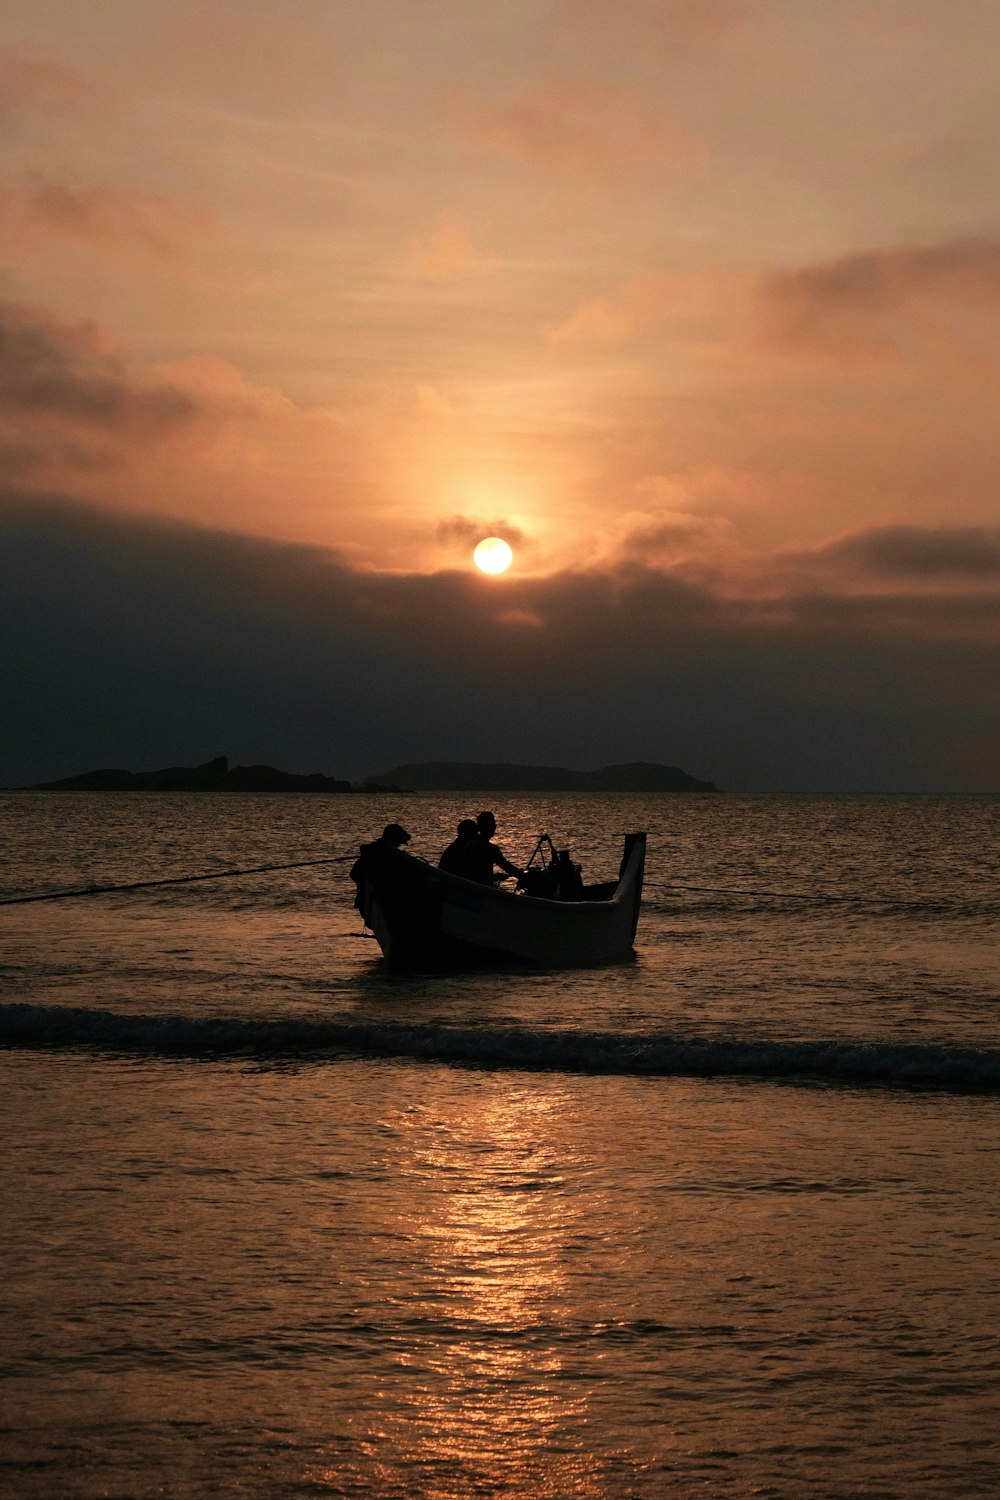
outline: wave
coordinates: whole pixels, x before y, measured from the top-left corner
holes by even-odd
[[[434,1062],[479,1067],[640,1076],[750,1078],[1000,1094],[1000,1049],[878,1042],[749,1040],[678,1037],[667,1034],[535,1030],[528,1028],[454,1027],[437,1023],[409,1025],[381,1021],[225,1018],[201,1019],[177,1015],[129,1015],[96,1009],[10,1004],[0,1006],[0,1045],[11,1048],[81,1049],[152,1057],[310,1062],[341,1056]]]

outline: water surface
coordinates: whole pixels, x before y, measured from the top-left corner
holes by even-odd
[[[496,797],[501,842],[522,859],[543,827],[571,845],[590,876],[614,873],[624,831],[649,830],[648,888],[634,963],[595,971],[408,978],[386,973],[350,902],[349,856],[386,821],[400,816],[420,853],[443,848],[468,799],[13,794],[1,798],[3,892],[14,894],[336,855],[340,864],[0,910],[1,1177],[5,1209],[0,1490],[18,1496],[270,1495],[389,1496],[988,1495],[1000,1488],[996,1254],[1000,1083],[997,1007],[1000,803],[991,799]]]

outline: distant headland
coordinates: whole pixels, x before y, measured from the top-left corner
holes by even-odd
[[[29,790],[48,791],[137,791],[345,793],[368,788],[354,788],[350,782],[318,773],[303,775],[287,772],[268,766],[230,766],[227,756],[220,756],[195,767],[172,767],[146,772],[133,772],[123,769],[99,769],[57,780],[33,785]],[[370,787],[375,791],[403,790],[380,785]]]
[[[563,767],[535,766],[506,763],[474,763],[431,762],[399,765],[379,776],[370,778],[370,785],[397,784],[417,791],[508,792],[716,792],[720,789],[709,781],[700,780],[675,767],[643,762],[613,765],[590,771],[574,771]]]
[[[317,773],[302,775],[260,765],[231,767],[225,755],[193,767],[171,767],[143,773],[118,768],[100,769],[24,788],[35,791],[278,792],[324,794],[339,793],[391,793],[432,791],[481,792],[718,792],[714,783],[696,779],[678,768],[642,762],[610,766],[594,771],[573,771],[566,768],[511,764],[436,762],[404,764],[358,784]]]

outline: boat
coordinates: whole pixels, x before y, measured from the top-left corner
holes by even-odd
[[[356,903],[391,967],[428,969],[514,963],[553,968],[607,965],[625,960],[632,955],[641,901],[646,845],[646,833],[626,834],[618,879],[580,887],[574,899],[561,899],[524,890],[478,883],[436,867],[381,840],[364,846],[352,873],[358,887]]]

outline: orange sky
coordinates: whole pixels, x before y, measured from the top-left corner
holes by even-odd
[[[8,0],[3,23],[2,278],[8,318],[32,325],[73,382],[114,382],[125,405],[111,416],[13,402],[4,413],[7,442],[26,450],[23,478],[109,504],[341,548],[364,567],[430,570],[464,560],[466,532],[509,528],[523,537],[518,565],[535,571],[609,561],[637,546],[663,566],[694,560],[757,587],[779,549],[807,549],[874,524],[993,525],[1000,424],[996,424],[1000,277],[994,60],[1000,49],[1000,10],[989,0],[618,0],[380,0],[376,5],[132,0]]]
[[[993,0],[412,0],[190,0],[7,0],[0,26],[0,440],[7,479],[22,494],[55,494],[112,512],[169,517],[257,538],[330,548],[350,571],[413,575],[468,568],[473,542],[496,532],[515,546],[515,579],[610,574],[638,565],[731,602],[823,596],[996,597],[1000,574],[995,484],[1000,461],[1000,229],[995,61],[1000,52],[1000,9]]]

